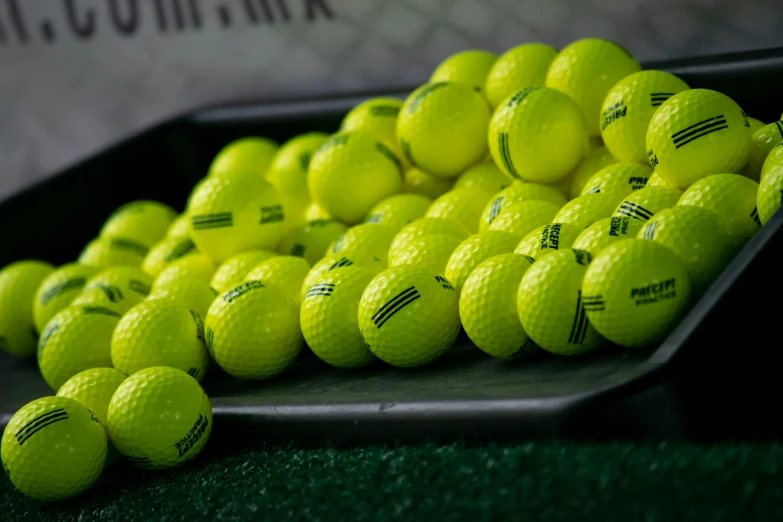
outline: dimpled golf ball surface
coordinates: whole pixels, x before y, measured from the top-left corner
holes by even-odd
[[[487,103],[482,95],[469,86],[457,83],[439,82],[426,84],[415,90],[405,101],[398,117],[396,132],[401,147],[409,161],[429,174],[448,178],[455,177],[469,167],[479,162],[487,150],[486,136],[490,115]]]
[[[755,181],[759,182],[761,178],[761,172],[765,161],[774,147],[780,143],[783,138],[783,121],[776,121],[754,132],[752,139],[750,159],[747,168],[741,173]]]
[[[380,97],[367,100],[357,105],[346,114],[340,126],[341,131],[349,131],[358,130],[370,132],[382,139],[384,143],[396,149],[398,145],[396,137],[396,120],[402,106],[402,101],[394,98],[386,97]]]
[[[89,488],[99,477],[105,465],[107,453],[107,440],[103,428],[97,418],[89,409],[72,399],[65,397],[44,397],[29,403],[16,412],[6,427],[2,439],[2,462],[11,482],[24,494],[35,499],[45,501],[61,500],[75,496]]]
[[[53,266],[41,261],[27,260],[13,263],[0,270],[0,350],[4,351],[13,355],[26,356],[34,353],[38,336],[33,320],[33,309],[36,292],[39,286],[54,270]]]
[[[531,257],[508,253],[492,257],[479,264],[467,279],[460,296],[459,305],[461,322],[467,334],[477,347],[492,356],[503,359],[519,358],[537,351],[537,347],[531,340],[520,323],[516,308],[516,297],[519,284],[524,274],[534,261]]]
[[[633,163],[617,163],[603,168],[589,179],[583,188],[582,195],[590,193],[597,193],[606,194],[618,204],[633,192],[645,188],[648,180],[653,171],[649,166]]]
[[[197,381],[182,371],[166,367],[152,367],[134,373],[120,385],[111,400],[108,411],[108,425],[110,438],[118,450],[136,466],[147,469],[158,469],[181,465],[197,456],[204,449],[212,429],[212,409],[210,401]]]
[[[384,199],[401,191],[404,170],[400,159],[394,151],[375,135],[364,131],[349,131],[333,135],[316,153],[311,161],[308,173],[308,185],[312,199],[333,217],[346,224],[355,224],[361,222],[372,207]]]
[[[380,202],[369,211],[365,221],[366,223],[379,224],[387,226],[398,232],[406,225],[417,219],[424,217],[427,210],[432,203],[431,199],[418,194],[399,194],[390,197]]]
[[[286,229],[284,209],[276,190],[264,178],[236,179],[220,177],[206,179],[194,192],[191,198],[188,209],[191,219],[191,236],[199,251],[219,263],[240,252],[255,249],[272,249],[277,245]]]
[[[352,265],[339,268],[323,273],[310,287],[305,294],[300,311],[300,325],[305,340],[313,353],[328,364],[340,368],[354,368],[364,366],[376,359],[362,338],[358,322],[358,312],[360,299],[365,289],[376,274],[358,265]]]
[[[446,234],[463,240],[468,238],[471,234],[468,228],[467,228],[460,223],[450,219],[438,218],[421,218],[404,227],[395,237],[389,248],[390,254],[395,251],[403,247],[411,240],[421,236],[432,234]]]
[[[547,72],[545,85],[568,95],[580,106],[586,120],[588,133],[592,136],[600,136],[599,122],[602,104],[611,88],[619,81],[631,74],[638,72],[641,68],[640,64],[627,50],[612,42],[596,38],[589,38],[576,41],[563,48],[553,60]]]
[[[107,268],[117,266],[129,266],[140,267],[149,249],[144,245],[129,239],[116,237],[105,237],[98,238],[88,243],[82,251],[78,259],[78,263],[101,268]]]
[[[294,230],[283,239],[278,247],[280,254],[303,257],[309,264],[314,264],[324,256],[330,244],[347,231],[348,227],[337,221],[329,219],[316,219],[308,222]]]
[[[661,176],[654,171],[648,179],[647,187],[672,187],[674,186]]]
[[[444,273],[449,259],[456,248],[462,243],[461,239],[445,234],[429,234],[408,241],[404,246],[389,253],[388,262],[390,267],[401,265],[420,265],[439,273]]]
[[[114,367],[128,375],[149,367],[164,366],[175,368],[185,372],[199,381],[205,376],[209,362],[204,340],[204,324],[200,315],[179,304],[158,300],[152,300],[141,303],[130,310],[124,315],[116,326],[111,339],[111,359]]]
[[[705,178],[693,184],[680,198],[678,205],[684,205],[695,206],[709,210],[716,214],[722,226],[737,243],[742,245],[755,235],[761,225],[757,209],[757,197],[759,189],[759,184],[752,180],[741,175],[729,174],[716,174]]]
[[[479,220],[484,208],[487,203],[492,197],[492,193],[488,192],[468,189],[450,191],[435,200],[428,209],[425,216],[429,218],[438,218],[449,219],[460,223],[473,233],[478,232]]]
[[[492,256],[512,252],[518,243],[520,238],[516,235],[508,232],[491,230],[476,234],[463,241],[455,250],[450,257],[446,267],[445,276],[459,292],[470,274],[477,265]]]
[[[465,50],[449,56],[436,67],[430,79],[430,83],[445,82],[459,83],[470,87],[479,92],[483,90],[488,73],[498,58],[496,54],[481,50]]]
[[[202,254],[194,254],[172,262],[156,277],[155,283],[185,278],[195,280],[208,285],[217,267],[213,261]]]
[[[271,140],[260,137],[246,137],[234,141],[225,146],[215,157],[210,165],[208,172],[210,176],[239,178],[260,179],[265,175],[279,148],[277,144]]]
[[[570,176],[571,180],[569,187],[568,195],[570,199],[574,199],[580,195],[585,185],[595,173],[608,166],[619,162],[608,150],[605,146],[600,146],[588,152],[584,158]]]
[[[176,217],[167,230],[165,237],[170,238],[183,237],[188,235],[190,230],[190,218],[185,212]]]
[[[557,206],[560,208],[566,204],[566,198],[557,190],[547,186],[535,183],[513,183],[512,185],[495,194],[491,200],[486,204],[479,221],[479,232],[487,231],[497,218],[504,210],[513,205],[525,201],[545,201]]]
[[[93,368],[76,374],[64,383],[57,392],[57,396],[70,398],[85,406],[96,415],[103,427],[107,429],[107,420],[108,406],[115,391],[128,376],[115,368]]]
[[[627,347],[645,347],[660,341],[674,328],[688,304],[690,295],[690,282],[685,265],[671,249],[652,241],[629,239],[611,245],[598,254],[586,271],[582,288],[583,301],[588,317],[598,332],[614,343]]]
[[[646,221],[662,210],[676,206],[683,193],[680,189],[673,187],[647,187],[633,192],[620,203],[612,214],[613,216],[628,217],[641,221]]]
[[[258,281],[248,281],[216,298],[208,312],[205,321],[205,335],[208,349],[213,358],[221,368],[232,376],[243,379],[263,379],[272,377],[282,372],[294,362],[301,349],[303,342],[299,321],[299,306],[284,289]]]
[[[211,280],[210,285],[216,290],[221,293],[225,292],[241,283],[249,272],[257,265],[266,260],[277,256],[278,254],[274,252],[266,250],[254,250],[241,253],[231,257],[222,263],[215,272]]]
[[[454,190],[477,190],[494,194],[510,186],[514,182],[510,178],[503,173],[497,166],[492,163],[481,163],[466,170],[457,180],[454,185]]]
[[[712,212],[701,208],[689,206],[678,206],[660,212],[644,225],[638,233],[636,238],[654,241],[673,250],[685,264],[691,283],[693,293],[695,297],[700,297],[720,274],[736,252],[737,246],[720,224],[716,215]]]
[[[382,259],[386,259],[390,246],[398,231],[394,228],[386,225],[369,223],[364,223],[350,228],[341,236],[336,240],[330,253],[336,253],[345,250],[361,249],[375,257]]]
[[[544,85],[547,71],[557,52],[553,47],[539,43],[528,43],[511,48],[499,57],[494,63],[487,76],[484,88],[484,92],[491,107],[496,108],[504,99],[525,88],[536,85]]]
[[[359,250],[346,250],[336,253],[326,255],[311,268],[306,277],[302,285],[300,295],[302,300],[313,284],[325,273],[338,268],[356,265],[361,266],[376,275],[387,268],[385,260],[378,259],[369,254],[365,251]]]
[[[110,268],[101,271],[88,280],[81,294],[72,301],[72,305],[94,306],[107,308],[122,314],[143,300],[149,295],[153,281],[152,277],[135,267],[124,266]]]
[[[741,108],[730,98],[715,91],[704,89],[694,89],[681,92],[671,97],[658,108],[649,124],[646,140],[648,159],[652,167],[672,185],[685,189],[697,181],[712,174],[738,172],[747,165],[750,155],[752,136],[747,118]]]
[[[141,266],[143,271],[153,277],[155,277],[167,267],[169,263],[183,258],[189,255],[194,255],[199,253],[195,244],[191,238],[186,236],[186,237],[163,239],[152,247],[143,261]]]
[[[514,250],[515,253],[531,257],[537,260],[549,254],[559,250],[569,248],[584,229],[585,228],[579,226],[565,223],[550,223],[537,228],[527,234]]]
[[[168,229],[173,222],[177,215],[175,211],[166,205],[155,201],[142,200],[129,203],[116,210],[107,220],[101,230],[100,236],[105,238],[118,237],[129,239],[146,246],[148,248],[164,238]]]
[[[55,392],[70,378],[81,371],[98,367],[112,367],[111,352],[111,336],[122,315],[113,310],[97,306],[88,306],[72,305],[57,313],[44,328],[39,339],[37,356],[39,368],[44,379]]]
[[[565,94],[542,86],[537,86],[524,89],[505,100],[495,111],[489,124],[488,139],[491,153],[496,165],[512,178],[532,182],[551,183],[563,179],[579,164],[586,152],[587,137],[586,123],[578,105]]]
[[[646,135],[650,120],[657,109],[670,97],[690,88],[685,82],[670,73],[654,70],[647,70],[634,73],[617,82],[606,95],[601,110],[601,135],[606,146],[617,159],[626,162],[647,163]]]
[[[302,284],[310,269],[309,263],[304,259],[300,257],[290,256],[279,256],[262,262],[249,272],[245,279],[246,281],[257,280],[276,285],[285,290],[295,301],[299,301]]]
[[[313,155],[328,139],[330,135],[320,132],[308,132],[294,137],[282,144],[276,153],[269,167],[269,171],[295,172],[306,173]]]
[[[584,275],[591,258],[590,253],[580,250],[566,249],[551,254],[536,262],[525,272],[520,283],[517,294],[517,308],[519,319],[524,329],[538,346],[552,353],[560,355],[576,355],[591,351],[603,343],[603,339],[592,326],[585,315],[581,287]]]
[[[587,251],[591,253],[594,258],[597,255],[605,248],[611,244],[623,239],[633,239],[645,223],[641,221],[627,217],[616,216],[600,220],[583,230],[573,243],[573,248]]]
[[[162,279],[159,277],[153,285],[150,294],[147,298],[147,301],[162,301],[171,304],[177,304],[195,312],[203,318],[212,302],[219,293],[206,283],[201,280],[187,277],[183,277],[170,279]]]
[[[758,214],[762,224],[766,224],[780,207],[783,200],[783,141],[770,152],[770,154],[764,164],[762,172],[762,180],[759,187],[757,198]]]
[[[566,223],[585,228],[602,219],[611,215],[614,202],[610,196],[598,193],[581,195],[563,206],[551,221],[558,223]]]
[[[432,199],[436,199],[443,194],[451,190],[454,183],[452,179],[442,178],[428,174],[420,169],[413,167],[405,172],[403,184],[403,191],[407,193],[419,194]]]
[[[413,265],[403,265],[390,268],[376,276],[364,291],[359,304],[358,320],[362,336],[372,352],[383,361],[396,367],[412,367],[424,365],[440,357],[455,341],[460,329],[458,294],[447,279],[431,270]]]
[[[97,268],[76,263],[72,263],[59,267],[42,281],[36,293],[33,304],[33,316],[36,329],[40,332],[53,315],[70,304],[81,292],[89,279],[98,272]]]
[[[518,236],[518,239],[522,239],[533,230],[541,226],[551,222],[561,208],[546,201],[523,201],[507,208],[499,214],[490,227],[490,230],[496,230],[508,232]]]

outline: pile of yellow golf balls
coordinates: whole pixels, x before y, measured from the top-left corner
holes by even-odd
[[[34,401],[15,414],[2,438],[2,459],[13,483],[28,496],[49,500],[78,494],[97,479],[106,459],[108,441],[138,467],[159,468],[183,463],[202,450],[212,427],[211,406],[199,382],[214,364],[237,379],[270,379],[288,370],[305,347],[329,365],[349,369],[382,362],[398,367],[423,366],[448,351],[463,329],[479,350],[505,360],[540,354],[579,355],[609,343],[631,348],[653,346],[667,336],[740,250],[781,206],[783,187],[783,122],[754,122],[731,98],[710,89],[693,89],[672,73],[643,69],[629,51],[610,41],[593,38],[576,41],[559,51],[539,43],[522,44],[500,55],[478,50],[459,52],[438,65],[430,80],[404,99],[372,98],[350,110],[336,134],[306,133],[280,145],[259,136],[228,143],[193,189],[183,214],[155,201],[134,201],[115,211],[75,262],[59,267],[35,260],[19,261],[0,270],[0,350],[22,357],[37,357],[42,376],[58,395]],[[32,475],[25,463],[36,459],[59,459],[73,474]]]

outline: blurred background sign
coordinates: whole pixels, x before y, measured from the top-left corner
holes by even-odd
[[[272,101],[368,92],[412,86],[426,81],[433,67],[450,53],[467,48],[481,48],[499,52],[520,43],[539,40],[559,47],[581,37],[596,36],[617,40],[643,61],[783,46],[783,11],[780,0],[335,0],[0,0],[0,181],[0,199],[143,128],[195,108],[226,103]]]

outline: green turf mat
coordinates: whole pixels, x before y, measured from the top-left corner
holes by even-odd
[[[160,472],[142,471],[119,465],[109,469],[94,488],[79,498],[48,506],[27,499],[14,490],[6,478],[0,479],[0,518],[7,520],[67,521],[72,520],[249,520],[427,520],[437,522],[452,520],[641,521],[647,522],[680,520],[707,521],[781,520],[783,516],[783,445],[777,443],[700,445],[680,443],[607,443],[603,444],[536,442],[513,446],[467,447],[458,445],[344,449],[309,449],[274,447],[250,451],[212,450],[184,468]]]

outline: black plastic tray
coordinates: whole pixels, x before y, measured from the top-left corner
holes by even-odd
[[[380,364],[353,372],[332,369],[307,352],[285,375],[269,381],[254,383],[234,380],[215,369],[204,384],[214,403],[216,436],[269,440],[274,439],[368,441],[454,437],[496,440],[541,435],[617,435],[691,436],[775,434],[777,395],[779,297],[783,284],[777,274],[783,238],[783,215],[778,214],[759,232],[657,350],[636,351],[610,347],[581,358],[540,357],[530,361],[499,361],[483,354],[464,337],[437,363],[419,369],[401,370]],[[335,131],[344,112],[369,95],[406,95],[386,92],[360,96],[203,110],[157,126],[0,203],[0,222],[4,225],[0,265],[22,258],[41,258],[57,264],[71,261],[98,232],[103,221],[118,205],[139,198],[159,199],[181,210],[192,185],[203,176],[211,157],[228,141],[247,135],[263,135],[280,141],[309,130]],[[714,88],[731,96],[752,116],[770,122],[780,117],[780,88],[783,78],[783,49],[770,50],[646,65],[675,72],[695,87]],[[0,427],[23,403],[51,392],[40,377],[35,362],[0,355]]]

